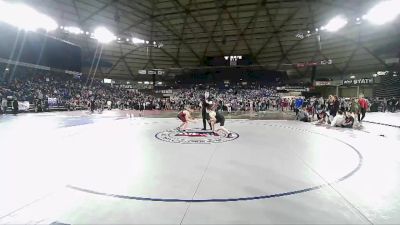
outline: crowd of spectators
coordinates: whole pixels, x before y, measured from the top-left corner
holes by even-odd
[[[306,99],[298,98],[295,101],[295,105],[294,109],[296,112],[296,118],[301,121],[308,122],[314,121],[317,124],[328,124],[333,127],[339,127],[348,128],[359,127],[361,122],[365,117],[367,111],[371,111],[372,107],[376,108],[372,111],[378,111],[385,112],[388,108],[390,112],[394,112],[398,109],[399,101],[395,98],[391,98],[390,100],[382,99],[370,99],[364,98],[361,94],[360,98],[341,98],[331,95],[328,99],[320,98],[310,98]],[[314,120],[316,115],[316,121]]]
[[[312,98],[280,96],[274,88],[260,87],[256,89],[246,89],[233,87],[226,89],[207,88],[207,90],[198,87],[175,90],[169,98],[156,97],[150,94],[146,94],[133,90],[129,90],[108,84],[105,84],[98,80],[92,80],[85,77],[75,77],[71,75],[28,68],[19,67],[12,77],[0,76],[0,96],[1,102],[0,113],[4,112],[9,108],[13,109],[14,113],[18,112],[18,101],[29,101],[34,111],[46,111],[50,108],[60,108],[68,110],[88,109],[92,111],[97,110],[110,109],[163,110],[181,110],[186,106],[197,109],[201,107],[200,101],[205,95],[205,91],[218,110],[226,111],[229,113],[239,111],[252,111],[256,112],[269,110],[294,111],[298,120],[309,122],[315,120],[319,123],[325,123],[335,126],[351,127],[358,122],[362,121],[367,111],[376,106],[382,111],[395,112],[399,105],[399,101],[395,98],[387,100],[383,99],[379,101],[370,99],[340,98],[331,95],[328,99],[311,97]]]
[[[18,101],[25,101],[29,102],[34,111],[48,111],[50,108],[55,109],[60,108],[68,110],[87,109],[93,110],[114,109],[125,109],[148,110],[156,109],[161,110],[180,110],[187,106],[200,107],[200,98],[206,92],[197,88],[187,89],[181,89],[177,91],[169,98],[156,97],[150,94],[146,94],[133,90],[129,90],[108,84],[105,84],[98,80],[87,79],[87,77],[74,77],[71,75],[40,70],[22,67],[18,67],[15,73],[10,76],[0,76],[0,99],[2,99],[2,108],[1,112],[5,112],[7,108],[15,108],[12,103],[15,101],[18,106]],[[228,90],[220,91],[213,89],[208,91],[214,100],[221,108],[231,111],[244,110],[242,111],[252,110],[258,106],[264,110],[268,108],[268,98],[276,95],[276,91],[271,88],[247,89],[232,88]]]

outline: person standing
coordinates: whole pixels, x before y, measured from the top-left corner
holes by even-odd
[[[7,110],[7,102],[8,102],[6,98],[2,98],[1,106],[1,110],[0,111],[4,114],[6,114]]]
[[[381,110],[382,112],[386,112],[387,108],[387,103],[388,103],[386,98],[384,98],[381,104],[382,108]]]
[[[19,108],[17,98],[14,98],[13,102],[12,103],[13,114],[16,115],[18,114]]]
[[[360,96],[360,98],[358,102],[359,102],[360,108],[360,114],[358,116],[358,121],[361,122],[365,117],[366,111],[368,108],[368,104],[365,98],[363,97],[365,96]],[[360,115],[361,113],[361,117],[360,119]]]
[[[303,106],[303,102],[304,102],[302,98],[300,97],[298,97],[295,101],[295,109],[296,115],[297,115],[299,111]]]
[[[201,130],[206,130],[206,124],[209,119],[208,113],[207,112],[207,108],[213,103],[208,101],[207,100],[208,96],[209,98],[209,94],[207,91],[204,96],[204,97],[201,98],[201,105],[202,115],[203,125],[203,129]],[[211,123],[209,123],[210,129],[212,129]]]

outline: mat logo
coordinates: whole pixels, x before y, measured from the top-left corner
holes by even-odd
[[[160,140],[172,143],[187,144],[205,144],[222,143],[234,140],[240,136],[236,133],[231,133],[233,134],[231,138],[228,138],[226,133],[218,132],[214,133],[210,131],[205,131],[198,129],[192,129],[187,131],[169,130],[163,131],[156,134],[155,137]]]

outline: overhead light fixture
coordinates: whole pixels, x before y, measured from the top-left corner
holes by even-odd
[[[133,37],[135,38],[132,38],[132,42],[135,44],[144,44],[145,42],[145,40],[137,38]]]
[[[362,17],[367,20],[371,23],[377,25],[381,25],[391,21],[395,19],[400,13],[400,1],[398,0],[391,0],[387,1],[383,1],[379,3],[370,10],[367,14]]]
[[[142,84],[143,82],[142,81],[138,81],[138,84]]]
[[[95,29],[94,34],[93,33],[94,38],[98,40],[98,42],[105,44],[110,43],[112,41],[116,40],[116,36],[110,31],[107,28],[103,27],[99,27]]]
[[[64,30],[70,33],[75,34],[80,34],[84,32],[78,27],[75,27],[71,26],[69,27],[64,27]]]
[[[327,23],[324,27],[327,31],[331,32],[335,32],[339,30],[344,27],[348,23],[347,19],[341,16],[336,16]]]
[[[377,74],[373,74],[373,77],[377,77],[378,75]]]
[[[317,32],[320,30],[317,28],[314,30]]]
[[[2,21],[18,28],[30,31],[35,31],[39,29],[43,29],[47,31],[51,31],[56,29],[59,27],[57,23],[53,19],[48,16],[38,12],[34,9],[24,4],[15,3],[11,3],[0,1],[0,21]]]
[[[309,30],[306,32],[309,34],[312,32]]]
[[[149,81],[144,81],[144,84],[149,84]]]
[[[86,34],[87,35],[91,34],[87,31]]]
[[[357,78],[353,75],[349,77],[352,79],[354,79]]]
[[[131,40],[128,38],[125,40],[128,42]]]
[[[9,68],[5,68],[5,71],[9,71]]]

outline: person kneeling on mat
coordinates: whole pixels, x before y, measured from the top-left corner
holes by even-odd
[[[215,124],[220,124],[220,130],[222,130],[227,133],[227,137],[230,138],[232,138],[232,133],[224,127],[225,119],[225,118],[219,111],[215,111],[210,107],[208,108],[209,120],[210,118],[209,123],[211,123],[212,130],[215,134]]]
[[[180,112],[179,113],[177,117],[182,121],[182,124],[176,129],[181,130],[186,130],[188,128],[189,122],[193,122],[195,121],[191,116],[192,111],[193,113],[193,109],[187,108]]]

